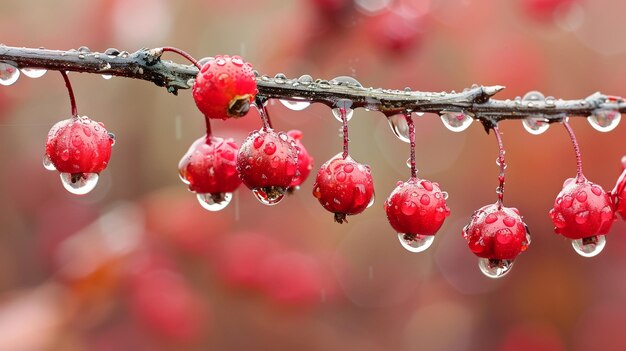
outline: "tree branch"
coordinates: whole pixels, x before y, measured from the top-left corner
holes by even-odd
[[[324,80],[314,80],[309,76],[303,76],[298,79],[288,79],[281,73],[274,77],[264,76],[257,76],[259,94],[265,98],[272,98],[322,103],[333,108],[339,102],[351,108],[364,108],[381,112],[388,116],[405,112],[423,112],[440,113],[444,111],[464,111],[482,122],[487,130],[500,120],[513,119],[522,119],[529,116],[542,118],[548,122],[560,122],[566,116],[588,116],[598,109],[615,110],[626,113],[626,101],[621,98],[596,93],[586,98],[578,100],[559,100],[548,97],[545,101],[499,100],[491,98],[505,88],[501,86],[473,86],[461,92],[440,93],[370,88]],[[20,68],[43,68],[48,70],[84,72],[146,80],[167,88],[170,93],[177,94],[178,89],[189,89],[198,71],[194,66],[178,64],[168,61],[161,60],[162,48],[142,49],[132,53],[110,49],[103,53],[93,52],[83,47],[77,50],[64,51],[0,46],[0,60]]]

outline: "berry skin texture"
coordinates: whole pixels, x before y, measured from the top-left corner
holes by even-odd
[[[322,165],[317,174],[315,183],[313,186],[313,196],[317,198],[321,205],[327,210],[335,214],[335,221],[342,224],[346,219],[346,215],[354,215],[362,212],[373,203],[374,195],[374,187],[370,167],[359,163],[353,160],[349,155],[344,159],[341,152]]]
[[[194,142],[180,161],[179,166],[179,172],[181,177],[189,186],[189,190],[202,194],[208,194],[231,193],[237,189],[241,183],[236,168],[236,160],[238,149],[237,144],[231,139],[225,139],[214,137],[209,138],[205,135]]]
[[[240,147],[237,159],[237,169],[242,181],[249,189],[253,190],[256,196],[265,204],[272,205],[280,201],[296,175],[298,160],[298,151],[295,141],[284,132],[276,132],[271,129],[262,129],[250,133]]]
[[[530,239],[527,227],[523,221],[516,208],[500,207],[497,203],[484,206],[473,214],[470,223],[463,230],[463,236],[468,241],[468,245],[470,249],[476,256],[493,260],[512,260],[516,258],[518,254],[526,250],[530,243]]]
[[[614,206],[610,196],[600,186],[585,179],[579,182],[572,178],[565,180],[563,188],[557,197],[554,204],[554,208],[550,210],[549,214],[555,225],[555,232],[564,236],[570,239],[581,239],[594,236],[607,234],[616,218],[614,211]]]
[[[313,167],[314,161],[302,143],[302,137],[303,133],[298,130],[291,130],[286,133],[295,140],[297,151],[298,149],[298,167],[297,172],[290,186],[290,190],[302,184],[308,177]]]
[[[203,65],[196,78],[192,93],[198,109],[208,118],[224,120],[233,117],[241,117],[247,114],[257,92],[256,79],[251,64],[243,61],[241,57],[224,55],[216,57]]]
[[[622,159],[622,165],[623,169],[622,173],[618,179],[614,188],[611,193],[612,198],[614,202],[616,212],[620,214],[623,219],[626,219],[626,155]]]
[[[389,222],[396,232],[411,235],[435,235],[442,225],[446,217],[450,215],[450,210],[446,204],[446,194],[442,192],[437,183],[433,183],[427,180],[421,180],[416,178],[412,178],[405,182],[399,182],[398,186],[394,189],[387,200],[385,201],[384,206]]]
[[[104,170],[107,166],[111,156],[111,152],[114,139],[110,136],[102,123],[94,121],[85,116],[81,117],[76,117],[64,120],[57,123],[49,131],[46,143],[46,155],[58,171],[62,173],[78,174],[87,173],[99,173]]]

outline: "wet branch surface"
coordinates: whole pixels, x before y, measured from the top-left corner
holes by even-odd
[[[275,77],[257,76],[259,95],[268,98],[322,103],[333,108],[338,105],[350,108],[363,108],[381,112],[388,116],[408,112],[421,112],[440,113],[445,111],[464,112],[481,121],[488,130],[500,120],[521,119],[531,116],[537,117],[551,123],[562,121],[565,116],[588,116],[598,109],[615,110],[626,113],[626,101],[621,98],[596,93],[580,100],[564,100],[548,97],[544,101],[500,100],[491,98],[505,88],[501,86],[481,86],[475,85],[460,92],[427,92],[370,88],[319,79],[315,80],[307,75],[292,80],[278,73]],[[7,63],[19,68],[41,68],[49,70],[78,72],[131,78],[149,81],[175,94],[181,89],[190,89],[198,70],[192,65],[184,65],[161,59],[163,52],[161,48],[143,49],[130,53],[109,48],[103,53],[90,51],[86,48],[75,49],[67,51],[0,46],[0,61]]]

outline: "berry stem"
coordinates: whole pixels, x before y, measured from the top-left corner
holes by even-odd
[[[267,108],[265,104],[266,100],[261,97],[257,95],[255,98],[255,106],[256,106],[260,116],[263,126],[263,130],[273,129]]]
[[[498,145],[499,151],[499,155],[497,161],[500,168],[499,178],[499,185],[496,191],[498,195],[498,209],[501,209],[503,205],[503,201],[505,178],[505,171],[506,167],[505,158],[505,152],[501,136],[499,131],[497,125],[493,127],[496,138]]]
[[[577,183],[581,183],[585,181],[585,178],[583,174],[582,163],[582,159],[581,154],[577,140],[573,130],[569,124],[566,118],[563,122],[563,124],[572,142],[575,154],[577,165]]]
[[[349,154],[348,143],[349,145],[348,128],[348,124],[346,108],[342,107],[339,108],[339,109],[342,120],[343,126],[342,132],[343,136],[343,156],[342,154],[343,160],[347,158]]]
[[[200,71],[201,67],[197,60],[192,56],[186,52],[180,49],[173,47],[163,47],[161,48],[162,52],[172,52],[176,53],[190,61]]]
[[[415,129],[411,114],[406,111],[404,115],[409,129],[410,149],[410,157],[411,175],[411,179],[416,179],[417,177],[416,161],[415,148]]]
[[[73,117],[78,117],[77,108],[74,93],[68,76],[66,72],[64,71],[60,71],[61,74],[65,82],[65,84],[67,88],[70,100],[71,108],[71,113]]]

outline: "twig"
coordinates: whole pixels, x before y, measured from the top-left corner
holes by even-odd
[[[274,77],[264,76],[257,76],[259,94],[266,98],[316,102],[332,107],[340,100],[350,100],[352,108],[364,108],[382,112],[388,116],[408,112],[424,112],[439,113],[443,111],[463,111],[482,122],[487,130],[491,129],[499,120],[522,119],[529,116],[544,118],[549,123],[560,122],[567,116],[589,116],[595,109],[608,109],[626,112],[626,101],[621,98],[596,93],[586,98],[577,100],[564,100],[548,98],[544,101],[501,100],[493,99],[494,95],[503,90],[504,86],[481,86],[475,85],[460,92],[425,92],[406,90],[392,90],[376,88],[369,88],[324,80],[315,80],[305,75],[298,79],[288,79],[280,73]],[[49,70],[83,72],[132,78],[145,80],[167,88],[170,93],[177,94],[179,89],[189,89],[198,71],[193,65],[184,65],[162,60],[163,48],[142,49],[133,53],[110,49],[102,53],[90,51],[86,48],[66,51],[0,46],[0,60],[21,68],[43,68]]]

